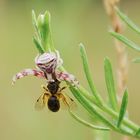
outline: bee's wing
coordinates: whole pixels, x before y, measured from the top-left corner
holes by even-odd
[[[46,94],[42,94],[37,100],[35,104],[35,110],[40,111],[45,107],[46,103],[48,100],[48,96]]]
[[[61,94],[60,101],[60,105],[61,109],[67,109],[74,110],[78,107],[77,106],[73,99],[66,94],[65,95]]]

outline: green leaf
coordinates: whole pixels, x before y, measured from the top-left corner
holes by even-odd
[[[71,111],[69,110],[70,115],[79,122],[84,125],[93,129],[98,130],[109,131],[110,129],[105,127],[97,126],[87,122],[79,117]]]
[[[139,136],[140,132],[140,127],[136,132],[136,134],[134,135]]]
[[[105,78],[107,88],[108,92],[110,105],[111,105],[114,110],[117,111],[118,109],[117,99],[115,87],[114,82],[112,70],[112,67],[109,59],[107,58],[105,58],[104,63]]]
[[[43,54],[45,51],[42,47],[38,41],[35,37],[33,37],[33,41],[35,45],[39,52],[39,53]]]
[[[109,127],[114,130],[118,131],[117,127],[114,125],[101,113],[99,111],[94,105],[94,104],[90,102],[91,101],[87,99],[82,95],[82,91],[78,91],[80,90],[77,88],[75,88],[71,86],[70,89],[73,94],[75,97],[81,104],[90,114],[92,116],[96,116],[98,119],[99,120],[104,123],[107,127]]]
[[[41,35],[42,38],[44,42],[45,42],[48,36],[49,32],[49,14],[48,17],[46,15],[40,14],[38,17],[37,22],[38,20],[38,27],[40,31]]]
[[[117,13],[122,20],[133,30],[139,34],[140,34],[140,28],[131,20],[129,19],[131,18],[129,18],[117,8],[116,9]]]
[[[51,49],[52,41],[51,37],[50,24],[50,14],[47,10],[45,13],[46,14],[41,14],[39,15],[37,20],[38,28],[39,31],[41,36],[42,44],[45,50],[50,50]]]
[[[136,58],[131,61],[134,63],[140,63],[140,58]]]
[[[119,114],[118,123],[117,121],[117,125],[119,128],[121,124],[123,119],[125,116],[126,111],[128,102],[128,94],[127,90],[125,90],[122,101],[120,110]]]
[[[97,91],[92,78],[91,72],[89,67],[88,60],[85,48],[83,44],[81,42],[79,46],[80,46],[80,52],[83,64],[83,66],[86,77],[87,80],[90,88],[93,94],[100,104],[101,102],[102,104],[102,100],[98,92],[99,91]]]
[[[102,112],[109,114],[108,113],[114,118],[112,119],[118,120],[119,115],[118,112],[116,112],[110,108],[105,104],[104,105],[100,105],[96,100],[96,98],[92,98],[95,96],[91,96],[86,89],[84,89],[80,84],[77,88],[75,87],[71,87],[77,90],[72,92],[75,97],[88,112],[90,111],[88,110],[87,110],[85,106],[86,102],[83,101],[85,100],[81,100],[81,97],[85,99],[87,102],[88,103],[93,107],[93,110],[92,111],[96,110],[96,112],[89,113],[92,115],[90,116],[96,116],[98,121],[102,122],[107,126],[120,132],[124,134],[130,135],[130,134],[127,130],[127,128],[131,128],[130,129],[135,131],[137,130],[139,126],[130,121],[126,118],[124,118],[122,122],[124,126],[126,126],[125,128],[121,129],[120,128],[118,129],[115,125],[117,124],[112,124],[110,120],[110,122],[107,121],[109,121],[105,116],[103,113],[99,113]],[[101,117],[103,116],[103,118],[99,118]],[[96,114],[97,111],[97,116]],[[133,129],[132,127],[133,125]],[[108,123],[110,124],[107,124]]]
[[[114,37],[122,42],[127,46],[133,49],[134,49],[134,50],[139,52],[140,51],[140,47],[130,40],[124,36],[118,33],[114,32],[110,32],[111,35],[114,36]]]
[[[37,33],[38,31],[38,27],[36,17],[36,15],[33,9],[32,12],[32,22],[35,29]]]

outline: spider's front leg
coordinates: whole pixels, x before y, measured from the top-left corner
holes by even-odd
[[[44,73],[42,71],[34,69],[26,69],[18,73],[14,76],[13,75],[12,83],[13,85],[16,81],[16,80],[20,79],[26,76],[31,76],[29,75],[34,76],[41,78],[45,78]]]
[[[76,86],[80,83],[79,82],[75,77],[75,76],[66,72],[56,72],[56,76],[58,80],[63,81],[69,82],[70,83],[75,86]]]

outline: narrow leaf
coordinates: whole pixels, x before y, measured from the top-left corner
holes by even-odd
[[[125,90],[122,101],[120,110],[119,114],[118,123],[117,121],[117,125],[119,128],[121,124],[123,119],[125,116],[126,111],[128,102],[128,94],[127,90]]]
[[[79,122],[84,125],[91,128],[96,130],[100,130],[109,131],[110,129],[105,127],[97,126],[87,122],[87,121],[84,120],[79,117],[71,111],[69,110],[70,115]]]
[[[40,14],[38,17],[37,21],[38,29],[40,34],[41,42],[42,45],[45,50],[50,50],[50,16],[49,12],[46,11],[45,14]]]
[[[38,41],[35,37],[33,37],[33,41],[35,45],[39,52],[39,53],[43,54],[45,51],[42,47]]]
[[[104,63],[105,78],[107,88],[108,92],[110,105],[111,105],[113,109],[117,111],[118,107],[117,102],[116,90],[115,89],[113,75],[112,71],[112,67],[109,59],[107,58],[105,58]]]
[[[85,94],[86,89],[83,88],[79,85],[78,87],[70,87],[71,92],[72,92],[75,97],[84,108],[89,112],[91,116],[96,116],[97,120],[98,120],[103,123],[104,123],[105,126],[110,128],[116,131],[123,133],[123,134],[132,135],[132,133],[127,133],[127,132],[123,127],[123,130],[119,129],[121,128],[116,127],[116,124],[112,124],[112,122],[106,118],[104,114],[105,112],[111,115],[114,119],[118,119],[119,116],[117,112],[114,111],[110,108],[105,105],[98,107],[94,104],[90,98],[88,98],[89,94],[87,96],[83,95]],[[127,126],[129,129],[130,127],[133,132],[134,135],[134,131],[137,131],[139,127],[139,126],[132,122],[126,118],[125,117],[122,121],[123,125]],[[104,113],[100,113],[103,111],[104,111]],[[84,89],[84,93],[83,90],[83,89]],[[91,97],[93,97],[92,95]]]
[[[47,10],[44,15],[44,19],[43,32],[45,44],[46,46],[44,47],[48,47],[49,50],[50,48],[51,42],[50,37],[51,39],[50,30],[50,14]]]
[[[49,17],[47,17],[47,15],[40,14],[37,21],[38,21],[37,25],[38,23],[38,26],[41,36],[42,40],[45,42],[46,41],[49,34]],[[49,15],[48,14],[48,16],[49,16]]]
[[[71,91],[75,97],[81,104],[90,114],[92,116],[96,116],[98,119],[99,120],[104,123],[104,124],[110,128],[118,131],[117,127],[110,122],[110,120],[109,120],[101,113],[99,111],[95,106],[94,104],[90,102],[91,101],[87,99],[82,95],[82,91],[79,91],[77,88],[71,87],[70,88]]]
[[[140,58],[136,58],[131,61],[134,63],[140,63]]]
[[[34,10],[32,10],[32,22],[34,27],[36,31],[37,33],[38,31],[37,23],[36,16]]]
[[[140,127],[136,132],[136,134],[134,135],[139,136],[140,132]]]
[[[46,47],[49,47],[47,48],[49,51],[53,51],[57,50],[54,48],[52,36],[51,29],[51,16],[49,12],[47,11],[46,10],[44,17],[44,21],[45,19],[46,26],[48,26],[48,37],[46,39]]]
[[[139,52],[140,51],[140,47],[130,40],[124,36],[118,33],[114,32],[110,32],[111,35],[115,37],[115,38],[119,40],[129,47]]]
[[[80,52],[83,64],[83,66],[86,77],[87,80],[90,88],[93,94],[98,101],[98,102],[102,103],[102,100],[98,92],[99,91],[97,91],[92,78],[91,72],[89,67],[88,60],[85,48],[83,44],[81,42],[79,46],[80,46]]]
[[[41,39],[41,43],[43,47],[46,51],[54,51],[55,49],[53,45],[53,43],[51,35],[51,30],[50,23],[51,17],[49,12],[47,10],[44,14],[40,14],[38,17],[37,22],[39,33]]]
[[[139,34],[140,34],[140,28],[129,18],[127,17],[129,16],[127,16],[123,13],[117,8],[116,9],[117,13],[122,20],[133,30]]]

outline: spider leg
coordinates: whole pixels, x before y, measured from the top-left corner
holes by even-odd
[[[61,81],[65,81],[71,83],[73,85],[78,85],[79,83],[77,79],[76,80],[75,76],[66,72],[58,72],[57,70],[56,75],[57,79],[59,79]]]
[[[44,73],[42,71],[34,69],[26,69],[18,73],[14,76],[13,76],[12,80],[12,84],[13,84],[17,81],[16,80],[23,78],[23,77],[31,75],[31,76],[35,76],[41,78],[45,78]]]
[[[60,56],[59,51],[56,50],[55,53],[56,51],[57,63],[57,68],[59,68],[63,63],[63,61]]]

